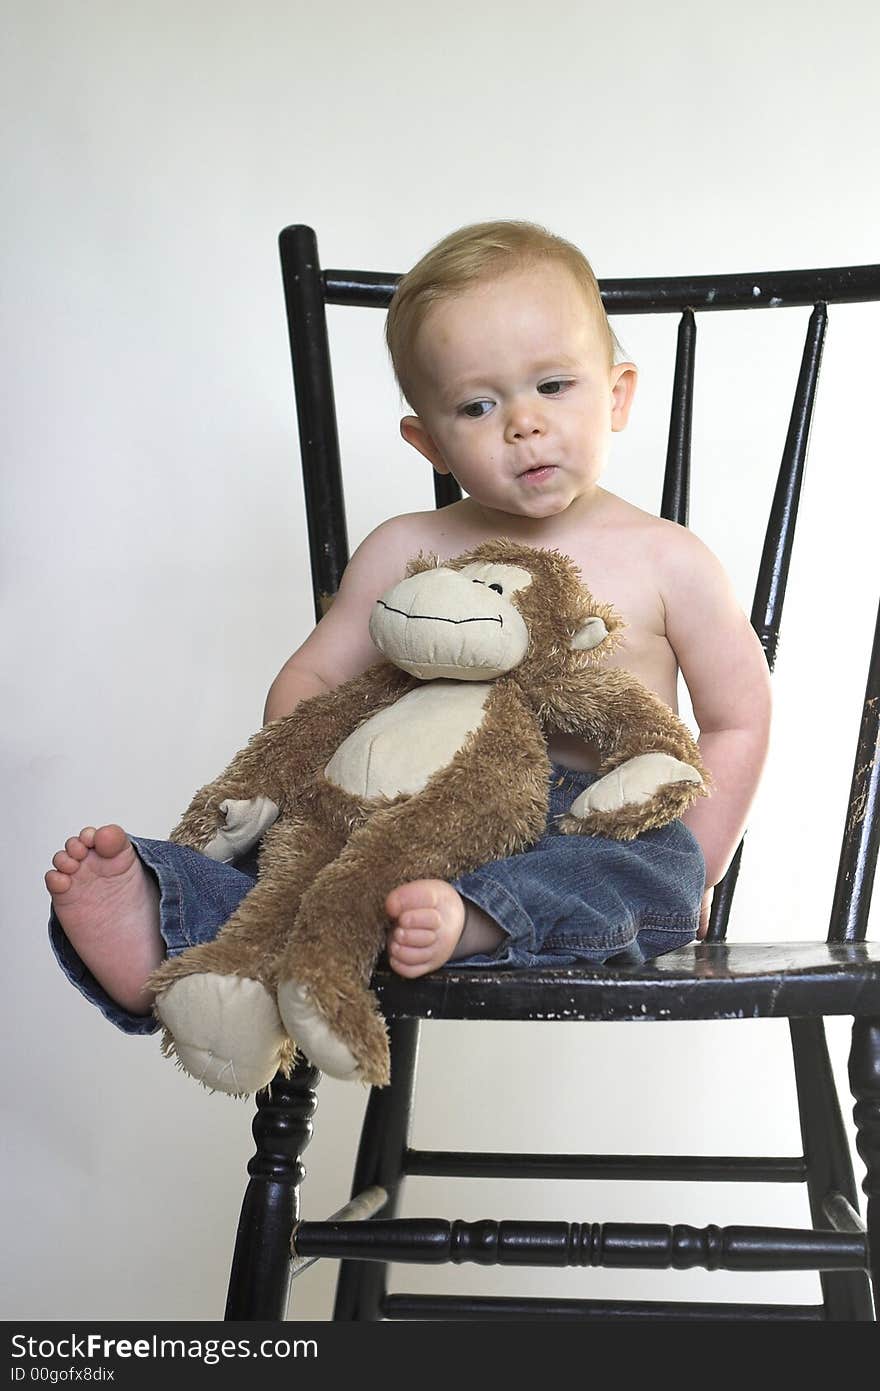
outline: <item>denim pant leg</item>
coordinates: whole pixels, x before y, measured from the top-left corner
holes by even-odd
[[[198,852],[170,842],[131,836],[131,841],[139,858],[159,885],[160,931],[166,945],[166,955],[172,957],[191,947],[213,939],[255,883],[257,873],[255,852],[231,864],[217,862]],[[50,944],[65,975],[106,1018],[123,1032],[134,1034],[151,1034],[160,1027],[153,1015],[136,1015],[126,1010],[111,998],[89,970],[69,941],[53,908],[49,922]]]
[[[494,952],[449,960],[446,966],[562,967],[576,962],[637,964],[692,941],[696,934],[705,878],[705,863],[698,842],[680,820],[625,842],[602,836],[570,836],[559,833],[554,821],[598,775],[552,766],[549,816],[545,835],[527,852],[492,862],[452,882],[454,887],[496,921],[506,935]]]

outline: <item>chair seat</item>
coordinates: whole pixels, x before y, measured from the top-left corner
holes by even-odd
[[[866,1016],[880,1013],[880,941],[856,943],[697,943],[663,955],[645,965],[616,968],[583,965],[548,971],[483,969],[444,969],[412,981],[381,966],[372,980],[386,1018],[525,1020],[695,1020],[785,1017],[837,1014]]]

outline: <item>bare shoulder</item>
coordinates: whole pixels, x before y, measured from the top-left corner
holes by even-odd
[[[695,631],[709,627],[730,633],[734,629],[752,638],[751,625],[741,606],[732,582],[721,560],[699,536],[687,527],[662,519],[655,519],[656,524],[650,534],[649,554],[655,573],[665,612],[667,633],[675,647],[685,644],[684,630]]]
[[[612,560],[614,556],[625,553],[628,557],[632,548],[638,547],[638,553],[646,560],[653,560],[675,545],[684,529],[643,509],[615,494],[602,490],[598,505],[578,524],[575,539],[576,549],[585,553],[598,552]]]
[[[417,512],[392,516],[372,530],[354,551],[343,575],[340,590],[350,588],[354,581],[359,585],[377,583],[379,588],[375,597],[397,579],[403,576],[407,562],[421,551],[429,550],[434,540],[429,523],[430,513]]]
[[[640,542],[646,542],[660,554],[665,549],[674,548],[682,536],[686,538],[692,535],[688,529],[645,510],[614,494],[605,492],[601,510],[598,515],[598,524],[604,530],[620,538],[628,534],[631,538],[638,537]]]
[[[699,536],[687,527],[661,518],[654,518],[655,525],[650,531],[650,554],[655,566],[662,596],[667,607],[701,597],[713,603],[721,603],[739,608],[732,583],[721,560]]]
[[[401,514],[385,521],[371,531],[356,548],[345,569],[338,589],[321,620],[285,665],[310,672],[331,688],[359,674],[383,658],[369,636],[369,620],[377,599],[405,574],[407,562],[422,550],[430,550],[430,535],[420,520],[421,514]]]
[[[433,550],[442,560],[474,547],[490,537],[483,522],[479,519],[469,498],[465,498],[441,508],[436,508],[391,519],[394,524],[405,524],[409,534],[424,550]]]

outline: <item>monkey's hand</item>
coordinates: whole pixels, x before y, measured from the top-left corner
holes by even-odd
[[[697,798],[709,795],[708,776],[703,769],[667,753],[653,751],[627,758],[583,791],[568,811],[558,818],[558,829],[562,834],[601,835],[625,841],[633,839],[646,831],[666,825],[683,814]]]
[[[279,812],[278,805],[265,795],[243,800],[224,799],[217,810],[225,815],[225,824],[219,827],[214,836],[203,848],[202,853],[215,860],[227,863],[244,855],[260,840],[265,832],[277,819]]]
[[[703,780],[696,768],[668,754],[657,752],[650,752],[633,757],[617,767],[582,792],[569,809],[572,814],[583,819],[593,812],[612,812],[629,805],[640,805],[647,802],[663,787],[682,782],[702,784]]]
[[[279,813],[279,804],[267,795],[258,793],[250,797],[241,795],[247,788],[236,788],[234,779],[227,780],[222,777],[197,793],[189,807],[168,838],[173,842],[199,851],[220,862],[229,862],[247,853],[275,821]]]

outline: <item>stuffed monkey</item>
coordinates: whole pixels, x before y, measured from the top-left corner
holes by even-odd
[[[382,905],[393,886],[419,877],[453,879],[491,860],[523,851],[543,834],[548,811],[549,763],[545,733],[550,728],[596,741],[603,759],[598,777],[559,822],[562,832],[628,838],[677,818],[707,787],[707,775],[690,732],[663,701],[624,669],[601,670],[600,663],[618,642],[623,620],[586,590],[572,561],[559,553],[496,539],[445,563],[422,555],[408,565],[407,576],[375,602],[370,634],[385,659],[333,691],[302,701],[290,715],[264,726],[217,779],[199,791],[170,838],[223,861],[243,853],[263,835],[257,882],[215,939],[166,961],[152,979],[165,1050],[208,1087],[243,1096],[268,1084],[278,1068],[288,1071],[297,1048],[326,1073],[383,1086],[389,1080],[388,1035],[369,982],[389,925]]]

